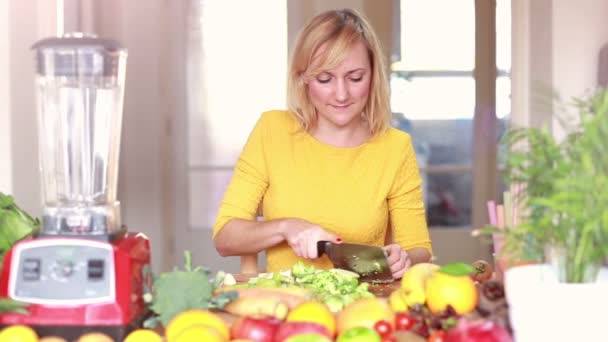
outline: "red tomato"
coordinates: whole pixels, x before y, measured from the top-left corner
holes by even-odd
[[[391,335],[391,336],[383,338],[382,341],[383,342],[397,342],[397,339],[395,335]]]
[[[380,335],[383,340],[389,337],[392,333],[392,327],[390,323],[385,320],[380,320],[374,324],[374,330]]]
[[[414,326],[415,322],[414,318],[408,313],[406,312],[398,312],[395,316],[395,324],[396,330],[407,331],[411,329]]]
[[[427,341],[430,342],[444,342],[446,341],[445,336],[445,331],[441,330],[439,330],[434,332],[429,336]]]
[[[493,268],[487,261],[483,260],[478,260],[470,264],[474,267],[475,271],[471,276],[475,281],[482,282],[492,278]]]

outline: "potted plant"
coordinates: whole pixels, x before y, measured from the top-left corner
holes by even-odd
[[[506,162],[507,179],[510,184],[521,184],[523,189],[514,196],[523,209],[518,224],[499,231],[505,234],[504,255],[513,259],[550,263],[555,266],[560,282],[575,283],[594,281],[597,276],[600,266],[608,254],[608,191],[602,191],[608,188],[608,102],[608,90],[601,89],[587,97],[574,100],[579,120],[573,125],[560,118],[567,136],[559,142],[548,129],[531,127],[515,128],[506,133],[503,140],[510,150]]]
[[[593,318],[585,314],[593,303],[601,303],[607,290],[608,282],[597,283],[601,266],[608,254],[608,146],[608,90],[600,89],[590,95],[575,100],[574,104],[578,117],[574,124],[560,116],[558,121],[566,133],[565,137],[559,141],[548,128],[525,127],[511,129],[502,140],[510,150],[505,162],[508,183],[521,185],[521,190],[514,196],[520,207],[518,224],[502,229],[490,228],[493,233],[504,232],[504,244],[500,254],[512,262],[516,260],[536,261],[535,265],[511,268],[505,272],[505,284],[511,319],[517,340],[552,340],[539,332],[556,331],[555,338],[562,340],[566,336],[578,339],[585,333],[596,334]],[[582,318],[581,326],[572,323],[573,312]],[[544,328],[539,325],[540,319],[550,323],[551,327]],[[563,307],[569,301],[574,308]],[[560,316],[568,317],[566,322]],[[573,328],[565,332],[565,327]],[[605,276],[604,269],[600,278]],[[598,328],[603,325],[598,321]]]

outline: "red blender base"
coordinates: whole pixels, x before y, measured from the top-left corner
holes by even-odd
[[[144,269],[150,262],[149,240],[142,233],[127,233],[111,242],[80,238],[52,237],[40,237],[19,242],[5,255],[0,280],[0,295],[31,304],[27,308],[30,315],[10,314],[0,315],[0,325],[4,326],[22,324],[33,327],[40,336],[61,336],[68,339],[75,339],[87,332],[102,332],[121,342],[132,329],[139,328],[149,312],[143,300],[143,291],[145,278]]]

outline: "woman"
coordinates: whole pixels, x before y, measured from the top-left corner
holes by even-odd
[[[262,114],[250,136],[235,167],[234,175],[226,191],[213,232],[215,246],[222,256],[253,254],[266,250],[268,271],[287,269],[300,259],[319,268],[331,268],[332,264],[325,256],[318,258],[316,244],[320,239],[383,246],[388,227],[392,227],[395,243],[384,246],[393,277],[398,280],[411,264],[430,261],[432,251],[426,223],[418,167],[409,135],[390,127],[389,93],[385,66],[378,41],[368,22],[357,12],[349,9],[322,13],[311,20],[299,35],[291,57],[288,79],[288,95],[289,111],[270,111]],[[256,221],[256,212],[261,202],[265,221]]]

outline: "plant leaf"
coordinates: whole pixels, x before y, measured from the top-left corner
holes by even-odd
[[[442,273],[454,276],[466,276],[474,273],[475,269],[472,265],[464,263],[449,263],[451,264],[446,264],[440,267],[438,271]]]

